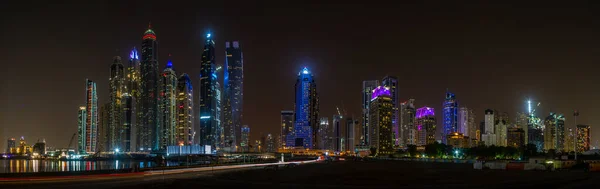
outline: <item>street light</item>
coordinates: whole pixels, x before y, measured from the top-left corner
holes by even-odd
[[[115,153],[119,153],[120,149],[118,148],[116,148],[115,151]]]

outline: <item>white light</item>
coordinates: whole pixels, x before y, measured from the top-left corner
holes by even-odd
[[[201,116],[200,119],[209,119],[211,117],[209,116]]]
[[[211,36],[211,34],[209,32],[207,35],[207,38],[210,38]]]
[[[120,151],[117,147],[117,149],[115,149],[115,152],[118,153]]]

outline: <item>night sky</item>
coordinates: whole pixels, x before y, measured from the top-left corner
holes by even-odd
[[[203,39],[207,31],[211,32],[217,45],[217,63],[224,64],[224,41],[239,40],[244,54],[244,124],[251,126],[251,140],[258,139],[261,134],[272,133],[279,135],[280,110],[293,110],[295,76],[305,65],[314,73],[320,98],[321,116],[332,117],[337,106],[358,118],[361,114],[361,91],[363,80],[381,79],[387,75],[399,76],[400,101],[415,97],[417,107],[430,106],[436,109],[438,125],[441,129],[441,108],[446,89],[455,93],[461,106],[473,108],[477,115],[476,124],[483,120],[484,109],[489,108],[508,112],[512,123],[517,111],[525,111],[527,98],[542,104],[538,116],[544,118],[552,111],[565,114],[567,127],[573,127],[572,111],[577,108],[581,113],[577,123],[592,125],[594,147],[600,134],[599,86],[600,38],[600,19],[598,5],[584,4],[436,4],[432,2],[420,4],[287,4],[246,2],[190,3],[135,1],[91,4],[86,2],[48,4],[34,3],[17,5],[4,0],[0,8],[0,60],[2,64],[0,90],[0,150],[6,148],[6,138],[24,136],[31,143],[40,138],[45,138],[49,146],[65,147],[77,129],[77,110],[85,101],[85,78],[97,81],[99,106],[107,102],[109,69],[114,55],[126,57],[133,46],[140,47],[143,33],[151,22],[159,43],[159,68],[163,69],[170,53],[177,74],[188,73],[192,78],[197,99],[198,79]]]

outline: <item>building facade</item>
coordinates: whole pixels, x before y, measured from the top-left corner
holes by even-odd
[[[273,135],[269,133],[268,135],[267,133],[265,145],[266,146],[265,148],[265,152],[267,152],[272,153],[276,151],[275,145],[275,141]]]
[[[288,149],[286,148],[294,147],[294,135],[295,137],[294,130],[294,111],[286,110],[288,111],[281,111],[281,140],[280,142],[283,149]]]
[[[85,153],[92,153],[96,152],[97,137],[98,127],[98,100],[96,88],[96,83],[88,79],[86,81],[86,118],[85,133],[84,137],[85,143],[84,145]]]
[[[444,121],[443,128],[443,133],[442,142],[445,143],[447,138],[446,136],[454,132],[458,132],[458,103],[456,99],[455,94],[448,92],[446,92],[446,94],[443,106],[443,117]]]
[[[319,112],[318,99],[318,95],[316,89],[316,85],[313,74],[305,66],[298,74],[298,78],[295,85],[295,114],[294,143],[287,146],[299,147],[311,149],[315,148],[316,143],[316,133],[318,129],[318,116]]]
[[[135,98],[128,93],[123,93],[121,97],[121,105],[122,109],[121,122],[121,126],[119,135],[120,141],[120,151],[127,152],[131,152],[136,147],[132,143],[132,134],[133,136],[132,128],[135,124],[135,114],[134,110],[135,104]]]
[[[241,138],[240,147],[242,152],[249,152],[250,148],[249,149],[250,135],[250,127],[249,129],[248,125],[243,125],[241,129]]]
[[[435,141],[436,129],[436,123],[435,112],[434,108],[427,107],[423,107],[416,110],[415,123],[415,127],[416,137],[415,141],[417,146],[423,146],[429,144],[433,144],[436,140]]]
[[[525,133],[523,129],[521,128],[508,128],[507,131],[507,146],[516,148],[520,148],[520,147],[525,145]]]
[[[108,150],[112,150],[121,148],[122,142],[121,136],[123,111],[122,106],[122,95],[124,94],[125,80],[124,67],[120,56],[116,56],[113,58],[113,62],[110,67],[109,88],[109,98],[110,102],[108,131],[107,135],[108,145],[110,145],[105,148]]]
[[[201,131],[200,132],[200,145],[209,145],[214,151],[221,144],[221,134],[220,103],[220,85],[218,81],[218,73],[215,56],[215,43],[212,39],[212,35],[207,33],[201,60],[200,83],[200,88],[199,92],[200,100],[199,104],[200,110],[199,114]]]
[[[331,143],[330,132],[331,134],[331,129],[329,126],[329,119],[326,117],[321,117],[319,123],[318,138],[318,142],[319,146],[318,149],[326,150],[330,150],[332,149],[330,145]]]
[[[87,144],[86,139],[86,127],[87,119],[86,121],[87,115],[86,110],[86,106],[80,106],[78,112],[78,127],[77,138],[78,136],[77,145],[77,152],[80,154],[85,154],[85,145]],[[9,140],[9,150],[11,147],[11,141]],[[14,148],[15,141],[13,137],[13,142],[12,144]]]
[[[160,131],[159,96],[159,80],[158,57],[158,45],[155,32],[149,27],[144,33],[142,41],[140,72],[140,79],[139,86],[140,90],[139,111],[137,121],[139,121],[139,127],[136,129],[137,133],[136,149],[140,151],[147,151],[159,150],[160,139],[162,135]]]
[[[176,107],[178,95],[177,90],[178,78],[173,68],[173,64],[171,60],[168,60],[165,68],[160,76],[160,102],[159,100],[160,106],[159,108],[161,117],[160,121],[161,131],[160,144],[159,149],[164,150],[169,146],[175,145],[177,144],[176,135],[177,120],[178,116],[177,112],[178,110]]]
[[[345,151],[354,152],[356,147],[355,134],[356,127],[358,124],[358,120],[353,119],[352,117],[348,117],[347,119],[346,117],[346,124],[344,142],[345,147],[344,149]]]
[[[237,144],[238,146],[241,139],[241,136],[239,132],[241,127],[243,114],[243,54],[238,41],[234,41],[225,43],[226,52],[224,78],[223,84],[224,88],[223,105],[223,116],[224,139],[226,148],[233,149]]]
[[[389,88],[392,100],[393,108],[392,122],[393,126],[394,141],[394,145],[399,146],[401,142],[401,135],[399,125],[400,120],[399,115],[399,101],[398,103],[399,97],[398,78],[394,76],[387,76],[382,79],[382,85],[385,87]]]
[[[194,126],[194,119],[193,88],[192,82],[188,75],[184,73],[179,77],[177,85],[177,89],[176,94],[177,94],[176,105],[176,115],[175,142],[179,145],[191,145],[195,143],[193,140]]]
[[[411,145],[415,145],[418,143],[416,142],[417,134],[415,125],[415,114],[416,110],[414,105],[415,99],[410,99],[400,104],[400,125],[401,145],[404,146]]]
[[[369,139],[368,137],[370,136],[369,131],[370,131],[369,126],[369,117],[370,119],[369,112],[370,103],[371,101],[372,91],[379,86],[379,81],[377,80],[369,80],[367,81],[363,81],[362,96],[362,106],[363,120],[362,128],[361,145],[368,146]]]
[[[503,119],[500,119],[495,121],[494,130],[495,130],[494,133],[496,136],[496,140],[497,140],[495,145],[498,146],[507,146],[507,130],[508,126],[507,122]]]
[[[394,108],[393,107],[390,90],[385,87],[381,86],[374,89],[372,94],[371,99],[369,110],[369,116],[370,139],[369,143],[371,147],[376,149],[376,155],[381,155],[392,154],[394,151],[393,146],[395,141],[394,140],[392,131],[393,127],[392,120]]]
[[[591,142],[590,138],[591,134],[590,128],[592,128],[588,125],[577,125],[576,129],[576,137],[577,135],[576,144],[577,152],[579,153],[583,152],[588,151],[590,150]]]
[[[342,136],[343,136],[342,132],[343,126],[342,122],[343,116],[341,115],[334,115],[332,121],[332,139],[333,151],[336,152],[342,152],[343,150]]]

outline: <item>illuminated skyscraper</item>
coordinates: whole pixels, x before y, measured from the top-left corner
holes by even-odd
[[[137,129],[141,128],[140,121],[136,120],[142,117],[141,112],[141,108],[139,107],[141,103],[140,92],[140,62],[138,52],[135,47],[134,47],[130,53],[129,60],[129,64],[127,68],[126,82],[126,86],[125,90],[132,102],[127,104],[131,107],[123,107],[130,110],[131,116],[131,120],[129,128],[125,128],[131,133],[127,135],[130,137],[130,151],[136,151],[140,148],[137,148],[138,143],[137,136],[138,138]],[[129,116],[128,114],[124,116]]]
[[[525,133],[524,135],[524,130],[520,128],[508,128],[507,133],[507,146],[518,148],[525,145],[524,139]]]
[[[83,154],[85,154],[85,144],[87,144],[86,139],[86,124],[87,122],[86,117],[87,115],[86,110],[86,106],[81,106],[80,108],[79,106],[78,117],[78,132],[77,137],[78,135],[77,149],[78,153]],[[9,141],[9,150],[11,149],[10,140]],[[13,139],[13,149],[14,147],[14,137]]]
[[[329,126],[329,119],[326,117],[321,117],[319,122],[318,139],[318,145],[319,143],[318,149],[326,150],[330,150],[332,149],[330,145],[331,143],[330,137],[331,129]]]
[[[121,97],[122,105],[122,120],[121,124],[122,126],[120,130],[119,137],[121,142],[120,147],[121,152],[131,152],[136,147],[131,143],[132,139],[132,127],[135,123],[135,115],[134,111],[135,103],[135,98],[128,93],[124,93]]]
[[[482,140],[487,146],[496,145],[497,141],[497,139],[495,133],[494,124],[494,111],[490,109],[486,109],[485,111],[484,124],[484,130],[482,136]]]
[[[416,109],[414,105],[415,99],[410,99],[400,104],[400,125],[401,145],[405,146],[410,145],[414,145],[416,144],[417,132],[415,125],[414,126],[415,120],[415,115]]]
[[[545,127],[544,132],[544,150],[548,150],[553,149],[559,152],[564,150],[564,142],[565,138],[564,131],[564,123],[565,119],[563,115],[557,114],[551,112],[549,116],[545,119],[544,123]]]
[[[524,144],[527,144],[528,142],[528,137],[527,139],[528,131],[528,117],[526,113],[521,112],[517,112],[516,121],[515,119],[516,125],[516,127],[519,128],[523,129],[524,133]]]
[[[332,135],[333,141],[332,139],[333,151],[336,152],[341,152],[343,147],[342,148],[343,143],[341,142],[342,140],[342,126],[343,128],[342,122],[343,116],[341,115],[334,115],[332,121]]]
[[[355,144],[356,146],[355,139],[355,132],[356,128],[355,128],[358,124],[358,120],[353,119],[352,117],[348,117],[347,119],[346,117],[346,122],[345,135],[344,140],[345,146],[344,150],[346,151],[353,152],[355,151]]]
[[[464,136],[468,137],[472,128],[471,128],[469,124],[470,118],[470,114],[468,114],[473,112],[466,107],[462,107],[459,109],[458,120],[458,127],[459,125],[458,133],[460,133]]]
[[[184,73],[179,77],[177,86],[176,115],[176,119],[175,142],[179,145],[183,144],[185,145],[189,145],[193,144],[193,138],[192,138],[194,130],[193,127],[194,120],[193,103],[193,89],[192,85],[191,80],[188,75]]]
[[[385,87],[389,88],[391,95],[393,107],[392,120],[393,127],[394,141],[394,145],[400,145],[401,141],[401,136],[399,125],[400,120],[399,115],[399,104],[398,99],[399,95],[398,82],[398,78],[394,76],[387,76],[382,79],[382,85]]]
[[[199,114],[201,131],[200,132],[200,145],[207,145],[211,146],[211,149],[216,150],[221,142],[221,135],[220,104],[220,86],[218,80],[218,72],[215,57],[215,43],[212,39],[211,34],[207,34],[202,55],[200,69],[200,91],[199,89],[200,100],[199,104],[200,108]]]
[[[178,77],[173,69],[173,64],[171,60],[168,60],[167,64],[160,77],[160,86],[159,107],[161,118],[161,132],[160,149],[165,150],[167,146],[176,145],[177,141],[176,140],[177,112],[176,103],[178,95],[177,90]]]
[[[108,140],[110,132],[109,133],[111,103],[107,102],[99,107],[98,110],[98,119],[97,140],[97,144],[96,151],[101,152],[109,151],[110,143],[110,141]]]
[[[590,149],[591,142],[590,137],[591,132],[590,129],[591,127],[588,125],[577,125],[576,130],[577,128],[577,140],[576,138],[577,144],[576,143],[577,152],[579,153],[587,151],[591,150]]]
[[[225,147],[227,147],[233,150],[239,143],[241,136],[239,132],[241,127],[243,114],[243,55],[238,41],[225,42],[226,52],[224,78],[223,84],[224,88],[223,107],[223,122]]]
[[[281,141],[282,148],[293,147],[294,141],[295,140],[294,135],[295,137],[294,130],[294,113],[295,112],[287,110],[289,111],[281,111]]]
[[[389,89],[385,87],[381,86],[374,89],[371,98],[369,109],[369,116],[370,139],[369,143],[371,147],[377,149],[377,155],[390,154],[394,152],[393,146],[394,142],[392,130],[393,125],[392,124],[393,111],[394,111],[391,97],[391,93]]]
[[[291,146],[312,149],[318,146],[316,139],[316,133],[318,129],[318,113],[319,115],[318,97],[316,89],[316,85],[313,74],[305,66],[298,74],[298,78],[295,85],[295,125],[294,129],[295,131],[294,144],[287,144]]]
[[[496,146],[507,146],[507,134],[508,122],[504,119],[498,119],[495,121],[494,130],[495,130],[494,133],[496,137]]]
[[[370,136],[369,131],[370,131],[369,126],[369,109],[371,100],[372,92],[373,90],[379,86],[379,81],[377,80],[369,80],[367,81],[363,81],[362,96],[363,96],[362,100],[363,122],[362,127],[361,145],[369,146],[368,145],[369,139],[368,137]]]
[[[443,106],[443,117],[444,121],[443,134],[442,139],[443,143],[446,143],[447,135],[454,132],[459,132],[458,129],[458,103],[454,94],[446,91],[446,95],[445,100]]]
[[[427,107],[423,107],[416,110],[415,122],[416,130],[416,145],[423,146],[429,144],[433,144],[436,140],[435,141],[436,127],[436,123],[435,112],[433,108]]]
[[[137,128],[137,148],[141,151],[146,151],[159,150],[160,139],[162,135],[160,131],[159,90],[159,80],[158,57],[157,49],[158,45],[155,32],[149,27],[145,32],[143,37],[141,53],[140,78],[139,86],[140,84],[139,117],[135,120],[139,121],[139,128]]]
[[[249,140],[250,129],[247,125],[243,125],[241,129],[241,138],[240,147],[242,152],[249,152],[249,146],[250,138]]]
[[[113,59],[113,62],[110,68],[109,88],[110,94],[109,98],[110,102],[109,116],[108,131],[107,135],[108,145],[105,150],[112,150],[121,148],[121,138],[120,138],[122,126],[122,115],[123,117],[122,101],[121,97],[124,92],[125,80],[124,67],[121,61],[121,57],[116,55]]]
[[[275,150],[275,146],[274,137],[272,136],[273,135],[269,133],[268,135],[267,133],[265,145],[266,147],[265,151],[271,153],[277,151]]]
[[[97,100],[96,83],[88,79],[86,81],[86,116],[85,137],[84,135],[85,141],[84,148],[86,153],[93,153],[96,151],[96,147],[98,127],[98,107]]]

